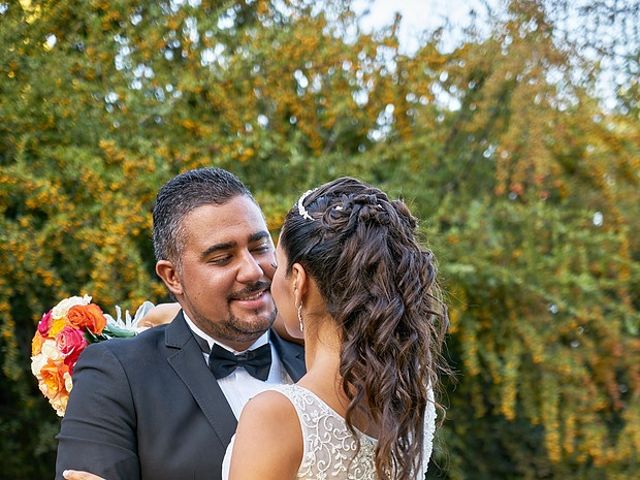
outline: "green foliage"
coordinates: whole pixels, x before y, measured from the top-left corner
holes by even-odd
[[[639,475],[640,431],[640,224],[640,135],[637,82],[620,91],[620,109],[604,110],[593,93],[595,66],[578,60],[571,48],[559,44],[541,1],[513,1],[487,37],[468,36],[455,52],[442,53],[435,34],[412,56],[398,50],[397,25],[371,35],[352,32],[355,17],[348,2],[328,2],[323,12],[311,1],[170,2],[30,1],[4,3],[0,11],[0,230],[0,360],[3,387],[0,405],[0,471],[14,479],[51,476],[58,422],[29,372],[30,340],[40,315],[68,295],[88,293],[108,312],[116,303],[133,310],[144,300],[163,301],[166,293],[153,274],[150,213],[157,188],[177,172],[200,166],[218,165],[237,173],[255,192],[275,233],[299,192],[339,175],[355,175],[406,199],[422,222],[422,233],[439,258],[443,285],[450,305],[451,323],[448,356],[458,373],[441,400],[449,409],[429,476],[435,478],[629,478]]]

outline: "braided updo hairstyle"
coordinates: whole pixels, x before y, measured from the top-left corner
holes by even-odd
[[[433,254],[419,244],[416,238],[416,221],[402,200],[391,201],[384,192],[352,178],[344,177],[325,184],[304,196],[287,214],[279,241],[288,258],[287,275],[295,262],[301,264],[317,283],[328,310],[341,332],[340,372],[343,388],[349,399],[346,417],[347,426],[355,434],[352,421],[359,405],[365,405],[368,416],[380,429],[374,462],[379,478],[410,479],[417,470],[422,456],[425,407],[430,399],[429,388],[436,388],[439,371],[447,371],[440,354],[447,326],[446,308],[439,298],[436,283],[436,266]]]

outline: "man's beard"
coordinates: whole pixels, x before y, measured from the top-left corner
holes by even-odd
[[[236,316],[229,309],[229,314],[227,318],[221,325],[224,329],[226,334],[232,339],[243,341],[256,340],[273,325],[276,317],[276,309],[272,299],[272,309],[261,314],[256,310],[253,314],[256,321],[252,322],[243,321],[243,319]],[[241,290],[230,294],[227,299],[230,305],[231,301],[240,299],[258,292],[265,292],[270,295],[271,282],[259,281],[247,286]],[[264,318],[264,322],[256,322],[261,316]]]
[[[235,341],[247,342],[256,340],[268,330],[274,323],[276,316],[276,312],[274,308],[272,311],[261,314],[263,321],[255,321],[250,323],[242,320],[231,313],[229,315],[219,330],[221,336],[225,335],[227,339]],[[255,319],[259,318],[257,312],[255,312]]]
[[[200,329],[215,339],[225,343],[252,343],[265,333],[274,323],[276,316],[275,303],[271,310],[263,311],[256,310],[252,313],[247,313],[242,317],[235,316],[229,307],[225,319],[209,319],[198,310],[189,300],[188,295],[184,296],[189,303],[192,319]],[[228,308],[232,300],[264,290],[268,293],[270,284],[266,282],[257,282],[240,291],[230,294],[227,299]]]

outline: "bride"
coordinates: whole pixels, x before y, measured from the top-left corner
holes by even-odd
[[[433,394],[442,366],[440,354],[446,327],[446,309],[439,299],[435,283],[436,269],[433,254],[419,245],[415,237],[416,222],[403,202],[391,200],[381,191],[351,178],[341,178],[305,193],[287,215],[280,236],[276,253],[278,265],[270,290],[289,336],[304,338],[307,373],[297,384],[274,387],[257,395],[245,406],[223,464],[223,478],[231,480],[332,479],[387,479],[410,480],[423,478],[431,452],[435,423],[435,402]],[[81,472],[65,472],[65,478],[73,480],[98,478]]]

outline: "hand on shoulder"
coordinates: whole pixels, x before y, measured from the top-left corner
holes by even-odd
[[[177,303],[162,303],[164,304],[159,304],[154,307],[140,320],[139,327],[145,327],[149,328],[160,325],[169,323],[173,320],[180,310],[181,306]]]
[[[83,471],[65,470],[63,473],[63,477],[67,480],[105,480],[103,478],[88,472]]]
[[[303,450],[302,432],[295,408],[284,395],[276,391],[270,390],[261,393],[248,402],[242,412],[237,429],[231,460],[229,480],[273,480],[294,479],[302,460]]]

